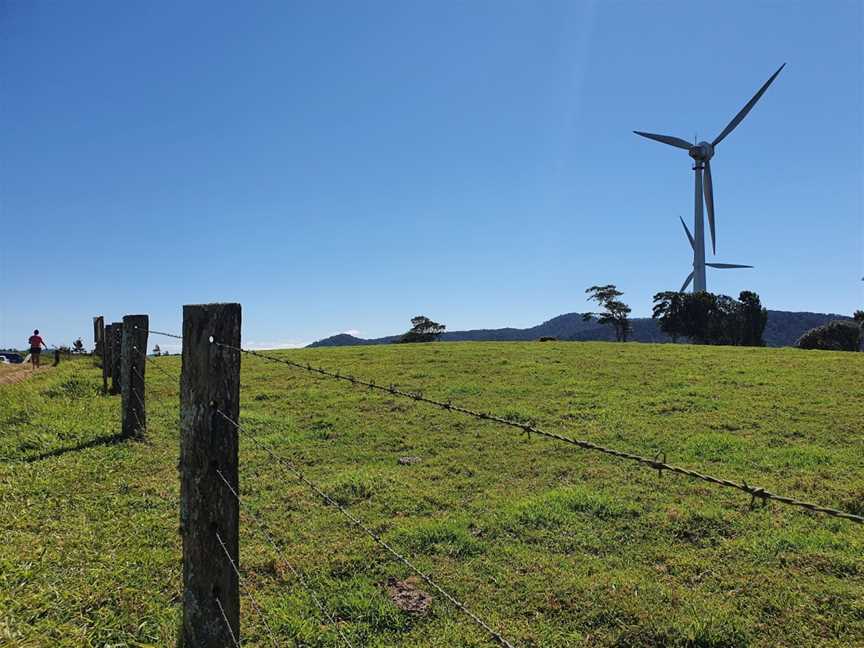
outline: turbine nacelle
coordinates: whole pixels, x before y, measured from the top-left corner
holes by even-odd
[[[688,155],[697,162],[708,162],[714,155],[714,146],[707,142],[703,141],[689,148]]]

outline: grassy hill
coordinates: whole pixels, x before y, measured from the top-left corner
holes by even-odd
[[[577,341],[612,341],[616,339],[613,327],[601,325],[594,321],[584,321],[581,313],[569,313],[557,316],[538,325],[523,329],[514,328],[478,329],[445,332],[439,336],[439,341],[447,342],[468,341],[535,341],[542,337],[554,337],[560,340]],[[773,347],[792,346],[802,334],[811,329],[837,319],[852,319],[845,315],[769,310],[764,339],[767,346]],[[660,330],[657,320],[650,318],[632,318],[631,323],[632,330],[629,337],[631,341],[654,343],[672,342],[670,338]],[[402,335],[392,335],[379,338],[365,339],[344,333],[312,342],[308,348],[386,344],[398,341]]]
[[[776,503],[750,510],[748,496],[542,439],[528,439],[504,427],[321,378],[257,358],[243,357],[241,421],[259,438],[300,463],[310,477],[518,646],[864,646],[864,528]],[[673,463],[864,514],[864,355],[767,349],[600,343],[460,343],[370,346],[282,351],[278,354],[534,423],[544,428],[650,456],[661,449]],[[178,357],[151,360],[148,376],[149,441],[117,442],[119,398],[99,396],[100,373],[83,359],[15,384],[0,387],[0,646],[172,646],[179,617],[180,577],[178,521]],[[303,572],[356,646],[490,646],[487,636],[437,594],[427,616],[408,616],[390,602],[383,584],[411,574],[241,436],[241,489],[248,504],[259,511],[289,559]],[[241,570],[282,646],[341,646],[305,591],[252,524],[241,528]],[[242,603],[244,645],[271,646],[263,623],[245,596]]]

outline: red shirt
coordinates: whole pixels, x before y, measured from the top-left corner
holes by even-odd
[[[44,343],[42,337],[37,335],[34,335],[29,338],[29,342],[31,349],[40,349]]]

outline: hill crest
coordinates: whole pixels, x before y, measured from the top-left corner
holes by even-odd
[[[584,322],[581,313],[566,313],[554,317],[535,326],[522,329],[510,327],[494,329],[474,329],[459,331],[447,331],[438,339],[445,342],[466,341],[529,341],[544,337],[553,337],[565,341],[614,341],[614,332],[611,327],[598,325],[596,321]],[[770,310],[764,336],[767,346],[775,347],[790,346],[807,330],[836,319],[850,319],[846,315]],[[376,338],[366,339],[343,333],[325,338],[312,343],[306,348],[384,344],[392,343],[401,338],[399,334]],[[630,340],[638,342],[667,343],[672,340],[660,330],[656,321],[651,318],[634,318],[632,322],[633,330]]]

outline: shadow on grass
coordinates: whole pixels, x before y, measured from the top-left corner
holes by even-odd
[[[108,436],[98,437],[71,447],[60,448],[36,455],[24,458],[20,462],[27,463],[31,463],[47,459],[64,455],[68,453],[80,451],[96,447],[112,445],[129,440],[133,438],[119,434],[115,434]]]

